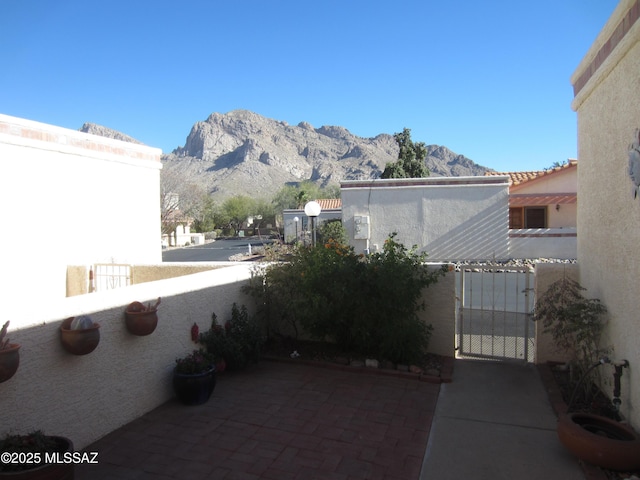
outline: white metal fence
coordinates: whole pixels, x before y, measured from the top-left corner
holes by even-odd
[[[95,264],[90,271],[89,286],[89,292],[96,291],[103,291],[127,286],[132,284],[131,277],[131,266],[124,264]]]
[[[464,265],[458,273],[456,292],[458,302],[456,328],[457,351],[459,356],[506,359],[516,359],[534,362],[535,330],[530,314],[532,308],[533,272],[529,267],[507,267],[503,265],[478,265]]]

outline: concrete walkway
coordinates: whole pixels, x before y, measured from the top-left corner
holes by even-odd
[[[420,477],[421,480],[445,479],[503,480],[584,480],[585,476],[577,460],[567,452],[558,439],[556,432],[556,418],[536,367],[530,364],[471,360],[455,360],[453,383],[442,384]]]

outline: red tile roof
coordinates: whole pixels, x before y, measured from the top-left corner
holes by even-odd
[[[570,159],[567,163],[557,167],[539,171],[509,172],[500,173],[498,172],[488,172],[484,175],[487,176],[508,175],[512,186],[517,186],[527,182],[541,178],[558,172],[577,167],[577,160]]]
[[[336,209],[340,209],[342,205],[341,204],[341,199],[331,198],[333,199],[317,199],[316,201],[319,203],[322,210]]]

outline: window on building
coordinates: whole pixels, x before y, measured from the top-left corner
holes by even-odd
[[[509,209],[509,228],[513,229],[532,228],[547,228],[547,222],[546,207],[514,207]]]
[[[524,228],[547,228],[546,219],[546,207],[525,207],[524,210],[525,225]]]
[[[524,224],[523,219],[523,207],[515,207],[513,208],[509,208],[509,229],[522,229]]]

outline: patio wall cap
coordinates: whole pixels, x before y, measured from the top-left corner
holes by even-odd
[[[341,189],[366,188],[414,187],[437,186],[475,186],[498,185],[504,185],[508,186],[510,177],[507,175],[497,175],[493,176],[472,176],[450,177],[436,177],[414,178],[390,179],[358,180],[341,181]]]
[[[584,102],[596,88],[609,74],[628,52],[640,39],[640,0],[621,0],[600,32],[570,78],[574,91],[574,98],[571,104],[572,110],[577,111]]]
[[[235,262],[235,265],[173,278],[137,284],[105,291],[63,298],[59,301],[46,303],[32,302],[28,307],[21,311],[8,312],[5,316],[11,321],[10,328],[10,333],[31,327],[60,321],[73,316],[88,315],[115,308],[124,308],[133,301],[148,302],[153,304],[158,297],[170,297],[200,290],[207,288],[229,284],[250,279],[252,264]]]
[[[46,150],[53,150],[63,153],[76,154],[113,161],[147,163],[155,168],[161,168],[161,149],[144,145],[110,138],[16,117],[0,114],[0,142],[22,146],[34,146]]]

